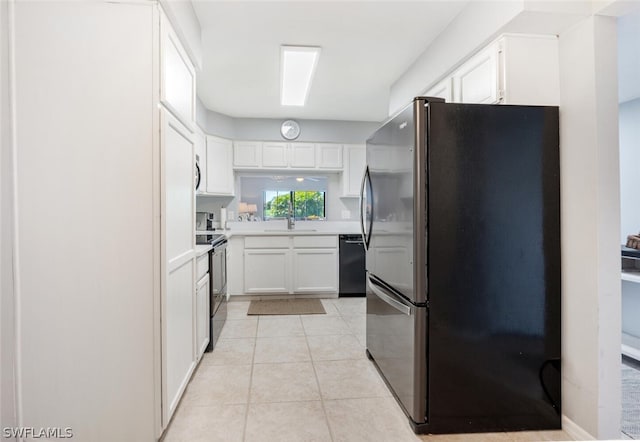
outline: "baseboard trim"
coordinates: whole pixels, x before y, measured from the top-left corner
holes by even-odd
[[[580,441],[593,440],[597,440],[593,436],[565,415],[562,415],[562,429],[570,436],[575,440]]]
[[[231,295],[228,296],[228,302],[241,301],[266,300],[289,299],[302,299],[306,298],[309,299],[313,298],[328,299],[338,299],[339,295],[336,293],[326,293],[322,294],[314,293],[308,294],[253,294]]]

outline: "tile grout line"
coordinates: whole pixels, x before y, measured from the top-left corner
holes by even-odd
[[[325,418],[326,423],[331,441],[335,440],[332,427],[330,423],[326,409],[322,392],[317,374],[314,360],[311,353],[311,349],[308,340],[308,336],[306,333],[306,329],[304,329],[304,323],[301,317],[301,322],[303,322],[303,329],[305,332],[305,341],[307,348],[309,352],[309,356],[311,364],[315,378],[320,400],[321,405]]]
[[[242,440],[246,442],[249,411],[249,409],[251,402],[251,394],[253,377],[253,373],[255,362],[255,355],[258,341],[257,340],[258,328],[260,320],[260,316],[258,316],[256,323],[256,327],[254,339],[254,346],[252,355],[251,364],[249,383],[247,395],[247,399],[245,415],[245,419],[242,436]]]

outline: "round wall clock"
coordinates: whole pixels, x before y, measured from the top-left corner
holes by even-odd
[[[283,138],[289,140],[293,140],[297,138],[300,134],[300,126],[296,121],[292,120],[287,120],[282,123],[280,131]]]

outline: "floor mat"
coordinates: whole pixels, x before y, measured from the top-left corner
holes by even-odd
[[[247,315],[292,315],[315,314],[326,314],[324,307],[319,299],[280,299],[282,300],[251,301]]]

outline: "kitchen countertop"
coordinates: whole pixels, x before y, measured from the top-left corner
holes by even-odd
[[[213,247],[209,244],[199,244],[195,246],[196,256],[197,257],[199,257],[209,252],[212,248]]]
[[[335,236],[343,234],[360,234],[360,232],[330,231],[295,229],[290,230],[273,230],[251,231],[235,231],[227,230],[224,232],[228,239],[233,236]]]
[[[227,222],[227,230],[223,230],[227,237],[240,236],[333,236],[344,234],[360,234],[360,223],[353,221],[298,221],[292,230],[287,229],[287,224],[286,220],[271,220],[260,222]]]

